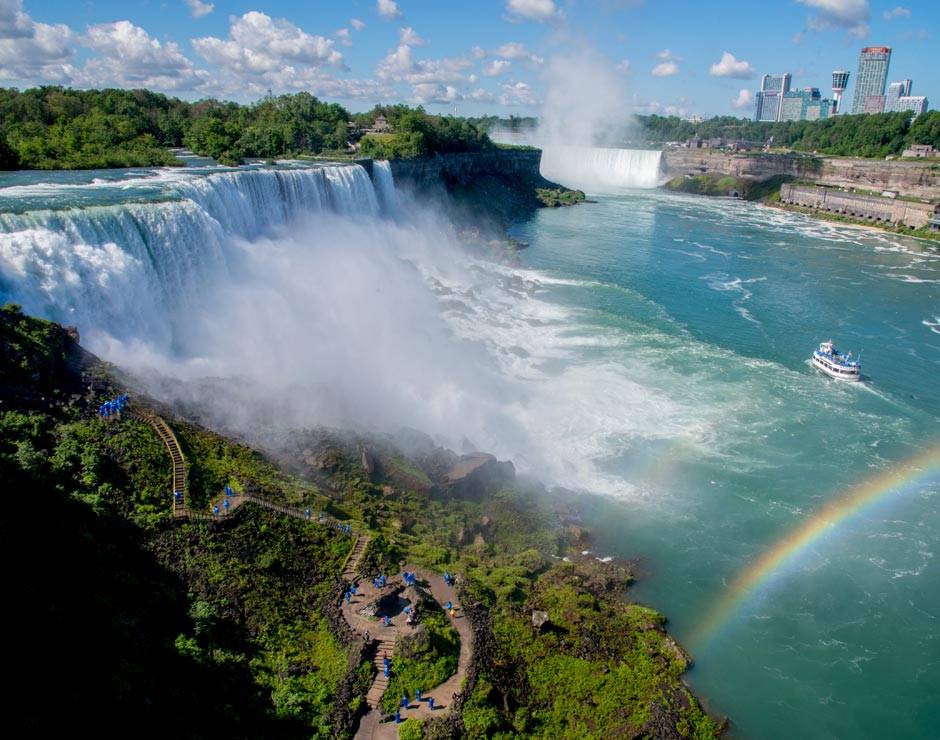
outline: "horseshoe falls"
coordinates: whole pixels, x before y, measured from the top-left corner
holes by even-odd
[[[140,372],[154,368],[183,387],[210,381],[248,389],[213,399],[217,413],[235,428],[343,423],[385,430],[414,426],[457,450],[465,440],[568,494],[603,493],[586,523],[597,555],[641,556],[642,578],[630,596],[662,610],[697,662],[687,677],[716,714],[729,714],[736,736],[757,738],[932,737],[940,721],[940,598],[936,554],[940,549],[940,483],[930,475],[903,477],[908,461],[928,457],[940,439],[940,260],[936,245],[907,237],[841,226],[738,201],[661,193],[658,152],[549,147],[541,161],[544,176],[594,194],[593,203],[542,211],[511,226],[511,235],[530,245],[513,264],[485,260],[440,214],[425,210],[394,182],[391,168],[285,163],[270,167],[0,174],[0,297],[41,316],[78,326],[84,344],[107,359]],[[742,572],[777,550],[832,500],[873,480],[894,480],[875,503],[831,524],[746,594],[728,593]],[[866,382],[849,387],[820,376],[806,363],[816,345],[831,337],[839,347],[861,353]],[[707,615],[728,602],[734,607],[703,637]]]
[[[543,151],[541,170],[542,175],[552,181],[590,193],[614,192],[630,188],[653,188],[662,183],[661,162],[662,152],[658,150],[643,150],[612,148],[564,146],[546,146]]]

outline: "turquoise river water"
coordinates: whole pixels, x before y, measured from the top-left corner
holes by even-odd
[[[17,300],[30,312],[78,326],[88,348],[121,365],[179,378],[152,393],[185,392],[187,380],[216,379],[196,391],[226,425],[252,431],[274,424],[350,423],[392,430],[403,424],[427,431],[445,445],[490,450],[548,484],[603,494],[589,518],[597,556],[640,557],[643,576],[631,595],[669,615],[670,628],[696,659],[688,679],[713,712],[731,717],[734,736],[749,738],[936,737],[940,726],[940,485],[936,476],[940,433],[940,251],[931,243],[826,223],[747,203],[619,188],[618,183],[648,186],[658,179],[658,153],[617,150],[551,152],[543,162],[559,180],[597,172],[607,194],[573,208],[547,209],[512,230],[528,247],[513,267],[471,257],[448,225],[397,190],[388,164],[376,162],[371,177],[362,167],[294,162],[229,170],[198,160],[189,169],[15,174],[0,176],[0,300]],[[822,506],[868,480],[877,488],[873,504],[831,522],[742,590],[735,578],[799,530]],[[831,338],[841,348],[861,353],[865,384],[839,384],[813,372],[807,361],[818,342]],[[242,397],[207,398],[209,388],[249,388]],[[917,480],[902,473],[912,457],[929,469]]]

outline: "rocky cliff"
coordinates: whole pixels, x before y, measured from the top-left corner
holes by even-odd
[[[810,182],[839,187],[848,187],[879,191],[891,190],[905,196],[932,199],[940,198],[940,164],[893,160],[887,161],[855,158],[821,157],[797,154],[743,153],[682,149],[664,151],[662,165],[664,174],[671,177],[712,173],[757,180],[783,175]]]
[[[545,203],[539,199],[538,191],[542,189],[566,190],[542,177],[540,173],[541,151],[536,149],[508,149],[498,148],[486,151],[449,154],[403,160],[391,160],[391,168],[398,188],[418,194],[423,202],[438,200],[440,207],[446,210],[452,220],[463,226],[489,226],[501,234],[508,223],[529,215]]]

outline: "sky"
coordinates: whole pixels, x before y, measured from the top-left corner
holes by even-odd
[[[762,74],[791,72],[794,87],[818,87],[827,96],[834,68],[852,72],[845,99],[851,101],[859,50],[866,45],[893,46],[889,81],[912,78],[914,95],[926,95],[935,109],[940,103],[940,0],[894,0],[732,0],[707,3],[666,0],[403,0],[124,0],[0,0],[0,85],[23,88],[41,83],[81,87],[146,87],[190,100],[213,96],[247,102],[266,94],[305,90],[358,112],[379,103],[405,102],[459,115],[536,115],[553,80],[568,60],[589,54],[598,76],[615,75],[616,93],[606,86],[597,95],[618,94],[634,112],[687,115],[753,115],[753,96]],[[594,74],[588,66],[581,77],[589,95]]]

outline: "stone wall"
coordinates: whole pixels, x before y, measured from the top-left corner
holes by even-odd
[[[664,172],[669,178],[684,175],[692,176],[707,172],[758,180],[780,175],[824,185],[882,191],[891,190],[905,196],[929,199],[940,199],[940,164],[909,161],[830,157],[815,157],[807,155],[758,153],[750,154],[702,150],[665,150],[662,164]]]
[[[785,204],[796,205],[861,219],[893,224],[902,224],[912,228],[925,228],[940,208],[932,204],[915,202],[874,195],[862,195],[824,186],[796,185],[786,183],[781,186],[781,202]]]

